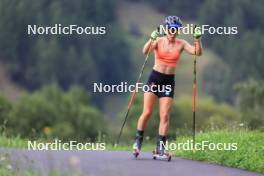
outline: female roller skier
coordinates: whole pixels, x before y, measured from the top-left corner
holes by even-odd
[[[168,16],[165,20],[165,29],[167,29],[164,36],[160,36],[158,31],[156,30],[151,33],[151,37],[149,41],[147,41],[143,48],[143,54],[147,55],[146,54],[150,52],[154,51],[155,59],[155,63],[152,71],[148,79],[147,85],[151,86],[155,85],[156,87],[161,86],[171,86],[171,91],[165,91],[161,89],[157,89],[154,91],[144,92],[144,100],[143,111],[141,115],[138,120],[137,126],[137,130],[135,140],[133,147],[133,154],[137,157],[140,151],[142,144],[144,131],[150,118],[155,104],[158,99],[160,111],[159,112],[160,117],[159,130],[159,135],[154,155],[161,156],[169,156],[166,152],[164,147],[160,142],[166,143],[169,124],[170,113],[174,95],[174,85],[175,87],[174,77],[177,63],[183,50],[192,55],[200,56],[202,54],[201,39],[201,33],[198,29],[194,31],[194,41],[193,46],[186,41],[178,38],[178,30],[182,25],[181,20],[176,16]],[[177,32],[171,32],[170,28],[176,29]]]

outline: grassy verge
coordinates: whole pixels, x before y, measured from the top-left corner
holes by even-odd
[[[202,141],[208,141],[215,144],[220,143],[237,143],[237,150],[209,150],[209,148],[205,148],[205,150],[193,151],[184,151],[182,150],[174,152],[177,156],[179,156],[196,160],[206,161],[212,163],[216,163],[222,165],[253,171],[261,173],[264,173],[264,139],[263,141],[264,134],[263,132],[251,131],[247,132],[243,131],[244,132],[237,132],[219,131],[217,132],[206,133],[198,135],[196,140],[198,143],[202,143]],[[181,137],[177,142],[183,142],[189,139],[185,137]]]
[[[27,141],[23,139],[22,139],[19,137],[15,137],[9,138],[11,137],[7,137],[4,135],[2,136],[0,136],[0,147],[3,148],[3,147],[8,148],[26,148],[27,146]]]
[[[209,147],[205,147],[204,150],[198,150],[194,151],[190,149],[186,150],[179,150],[179,143],[185,144],[189,140],[191,140],[191,137],[180,137],[175,141],[170,141],[170,144],[177,144],[177,150],[171,150],[170,152],[177,156],[201,161],[205,161],[210,163],[214,163],[231,167],[238,168],[261,173],[264,173],[264,132],[254,131],[217,131],[215,132],[205,133],[201,133],[196,136],[196,142],[201,143],[204,141],[208,141],[207,144],[211,143],[215,144],[220,143],[225,143],[228,149],[228,143],[237,143],[237,150],[209,150]],[[4,136],[0,136],[0,147],[17,148],[27,148],[27,141],[22,139],[18,137],[14,138],[9,138]],[[131,151],[131,145],[124,144],[116,147],[109,145],[105,146],[107,150],[116,150]],[[144,143],[142,150],[150,152],[154,149],[155,145],[156,144],[148,142],[149,143]]]
[[[264,173],[264,139],[263,141],[264,134],[263,132],[253,131],[216,131],[218,132],[202,133],[196,136],[196,143],[201,143],[204,141],[208,141],[207,144],[211,143],[215,144],[220,143],[225,143],[225,150],[209,150],[209,147],[204,147],[204,150],[198,150],[194,151],[190,149],[184,150],[172,150],[170,151],[173,155],[178,156],[185,158],[209,162],[231,167],[238,168],[261,173]],[[180,137],[175,141],[170,141],[170,144],[176,144],[183,143],[182,144],[186,143],[192,139],[191,137]],[[108,149],[113,150],[131,150],[131,146],[122,145],[117,147],[113,147],[109,146]],[[151,144],[144,144],[142,151],[152,151],[155,145]],[[237,143],[237,150],[227,150],[230,148],[228,143]],[[174,145],[169,145],[173,149],[175,149]]]

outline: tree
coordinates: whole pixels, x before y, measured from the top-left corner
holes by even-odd
[[[202,6],[200,11],[199,18],[200,23],[214,26],[231,27],[233,26],[238,27],[238,34],[229,36],[225,35],[205,35],[203,38],[204,44],[214,51],[222,58],[224,63],[231,69],[228,77],[226,73],[217,75],[223,80],[223,85],[230,85],[225,90],[225,95],[217,95],[217,99],[230,101],[230,99],[234,99],[235,95],[233,93],[232,84],[244,81],[250,78],[260,79],[264,79],[263,70],[261,67],[264,63],[263,57],[264,43],[264,38],[260,31],[264,29],[263,20],[260,19],[264,14],[264,9],[261,1],[236,0],[232,1],[224,0],[220,1],[214,0],[206,0]],[[208,80],[203,84],[213,84],[213,81]],[[214,74],[214,71],[208,74]]]
[[[72,84],[77,84],[90,90],[91,83],[99,80],[105,83],[111,83],[130,78],[132,65],[131,58],[130,47],[124,36],[126,35],[116,22],[116,0],[111,0],[107,1],[103,0],[91,1],[79,0],[75,1],[53,0],[55,1],[43,0],[38,1],[30,0],[25,1],[13,0],[12,1],[4,0],[0,2],[0,41],[0,60],[6,63],[9,67],[11,78],[17,83],[31,91],[38,89],[44,85],[56,82],[66,91]],[[27,35],[27,25],[35,25],[40,26],[53,26],[56,24],[61,24],[61,26],[67,26],[73,24],[84,27],[88,26],[99,27],[101,26],[106,27],[106,35],[100,35],[33,35]]]

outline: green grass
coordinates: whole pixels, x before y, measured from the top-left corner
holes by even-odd
[[[3,167],[0,167],[0,176],[12,176],[16,175],[23,176],[39,176],[39,174],[33,172],[27,171],[20,171],[19,173],[11,169]],[[54,175],[49,175],[52,176]]]
[[[3,135],[1,136],[0,137],[0,147],[3,148],[3,147],[10,148],[26,148],[27,146],[27,141],[23,139],[22,139],[19,137],[13,137],[11,138],[4,135]]]
[[[202,143],[202,141],[208,141],[211,143],[237,143],[237,150],[230,151],[218,150],[210,150],[206,147],[205,150],[196,151],[190,150],[176,150],[170,151],[173,155],[185,158],[209,162],[231,167],[238,168],[261,173],[264,173],[264,133],[256,131],[216,131],[218,132],[202,133],[196,136],[196,143]],[[108,146],[108,149],[113,150],[131,150],[131,146],[121,145],[117,147]],[[180,137],[175,141],[170,141],[170,143],[176,143],[174,144],[184,143],[193,138],[191,137]],[[145,151],[152,151],[156,145],[147,143],[149,144],[144,144],[142,150]]]
[[[216,163],[222,165],[253,171],[257,172],[264,173],[264,133],[255,131],[241,132],[237,131],[239,132],[218,131],[220,132],[215,132],[200,134],[197,138],[196,142],[208,141],[212,143],[237,143],[237,150],[229,151],[209,150],[208,148],[204,150],[198,151],[177,151],[173,153],[179,156],[196,160],[206,161],[212,163]],[[186,137],[181,137],[177,142],[182,142],[190,139]]]
[[[185,158],[208,162],[236,168],[238,168],[261,173],[264,173],[264,132],[256,131],[239,130],[235,131],[230,131],[225,130],[221,131],[211,132],[205,133],[201,133],[196,136],[196,143],[202,143],[202,141],[208,141],[211,143],[237,143],[237,150],[230,151],[218,150],[210,150],[206,147],[205,150],[172,150],[170,151],[173,155]],[[27,141],[20,138],[19,137],[11,138],[0,136],[0,147],[17,148],[27,148]],[[132,144],[122,144],[115,147],[109,144],[106,146],[106,150],[112,150],[131,151]],[[145,141],[142,150],[144,151],[151,152],[155,146],[155,142]],[[168,141],[171,143],[177,144],[185,142],[192,139],[192,137],[180,137],[175,141]],[[10,172],[7,168],[0,167],[0,173]]]

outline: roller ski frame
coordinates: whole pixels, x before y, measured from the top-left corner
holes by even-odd
[[[169,153],[165,153],[162,155],[160,155],[160,154],[155,151],[157,150],[154,150],[153,153],[153,159],[156,160],[156,159],[160,160],[164,160],[170,162],[172,157]]]
[[[140,153],[140,150],[138,149],[134,149],[133,154],[133,155],[136,159],[139,155]]]
[[[141,146],[142,144],[142,140],[136,139],[135,143],[133,145],[133,154],[136,159],[140,153]]]

